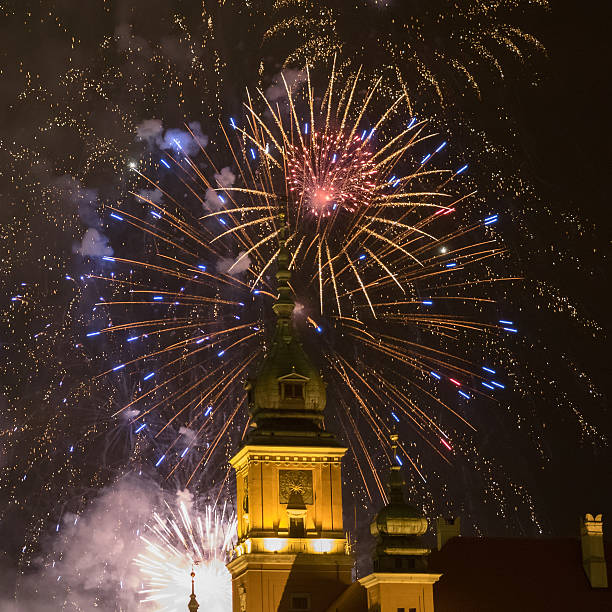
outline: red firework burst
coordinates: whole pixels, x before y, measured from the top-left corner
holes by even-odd
[[[310,136],[306,133],[297,145],[290,145],[287,156],[288,171],[287,176],[290,191],[297,192],[302,204],[317,216],[327,216],[340,207],[352,212],[369,205],[373,197],[378,171],[369,142],[371,133],[367,137],[365,132],[360,136],[339,131],[332,136],[326,134],[322,135],[313,129]]]

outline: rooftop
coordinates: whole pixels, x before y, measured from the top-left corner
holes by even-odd
[[[580,539],[481,538],[455,537],[448,541],[440,551],[432,552],[428,571],[443,573],[438,583],[434,585],[435,612],[521,612],[550,610],[559,612],[612,611],[612,589],[595,589],[591,587],[583,570]],[[609,584],[612,584],[612,543],[605,542]]]

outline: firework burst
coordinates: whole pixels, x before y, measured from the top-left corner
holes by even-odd
[[[205,507],[204,515],[190,513],[187,504],[180,500],[176,513],[167,505],[168,517],[163,517],[155,512],[152,522],[141,537],[146,550],[138,555],[134,562],[140,569],[143,579],[143,586],[141,591],[142,603],[155,602],[158,610],[165,612],[179,612],[186,608],[186,599],[190,586],[190,574],[194,573],[194,584],[201,606],[211,612],[228,612],[231,608],[231,577],[225,565],[236,536],[236,516],[226,514],[226,507],[219,513],[210,506]]]
[[[506,78],[515,63],[523,64],[535,55],[544,53],[544,46],[532,33],[521,27],[526,15],[535,8],[546,11],[549,7],[548,0],[502,0],[497,2],[469,1],[453,2],[451,11],[448,2],[430,2],[420,5],[359,0],[351,4],[349,15],[341,4],[335,2],[304,0],[283,0],[274,3],[273,22],[262,37],[265,45],[285,57],[285,66],[326,65],[337,53],[343,56],[342,68],[350,72],[361,62],[374,67],[373,73],[387,72],[395,76],[395,87],[405,88],[410,82],[426,97],[433,93],[435,99],[443,104],[450,102],[454,93],[469,91],[480,97],[484,86],[493,80]]]
[[[140,229],[148,239],[150,258],[136,259],[126,250],[104,258],[113,272],[100,275],[115,291],[96,306],[107,311],[109,325],[91,332],[123,345],[124,360],[110,364],[102,375],[127,375],[139,380],[139,391],[121,410],[136,411],[132,426],[166,442],[165,451],[154,457],[155,466],[188,481],[206,472],[225,484],[229,474],[222,461],[248,427],[243,383],[261,355],[276,291],[271,275],[283,244],[290,252],[291,281],[297,307],[294,318],[309,349],[334,385],[328,421],[349,445],[365,498],[387,497],[376,467],[391,460],[388,435],[399,427],[401,455],[425,481],[423,465],[411,439],[420,439],[445,462],[451,462],[457,440],[473,429],[466,408],[471,400],[491,396],[504,386],[491,367],[476,363],[464,346],[476,346],[477,340],[517,332],[501,315],[488,293],[493,283],[509,280],[495,276],[492,263],[504,252],[490,231],[498,216],[474,219],[470,212],[468,195],[457,182],[468,166],[458,163],[455,170],[437,168],[436,159],[446,153],[446,141],[426,132],[426,123],[406,114],[403,94],[372,122],[365,119],[380,82],[371,82],[362,94],[358,77],[338,85],[333,74],[318,96],[309,76],[303,92],[287,87],[284,101],[273,106],[260,91],[259,112],[250,98],[243,121],[231,118],[223,136],[232,167],[219,170],[205,148],[200,153],[214,171],[211,181],[194,158],[179,149],[160,158],[161,176],[155,180],[136,170],[137,177],[163,194],[156,200],[135,190],[136,201],[109,209],[115,222]],[[162,426],[150,427],[154,415],[163,415]],[[176,197],[179,186],[186,197]]]
[[[306,136],[310,135],[299,145],[290,145],[287,155],[288,180],[291,191],[295,191],[299,199],[303,201],[313,214],[329,216],[339,206],[353,212],[369,204],[376,184],[377,166],[373,158],[373,153],[365,140],[356,135],[349,139],[341,130],[330,135],[306,129]]]

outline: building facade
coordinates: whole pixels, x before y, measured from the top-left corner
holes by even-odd
[[[283,244],[279,255],[277,281],[279,297],[273,307],[277,320],[271,347],[256,377],[248,386],[252,426],[245,444],[230,461],[236,473],[238,539],[228,568],[232,575],[234,612],[265,612],[309,610],[378,610],[382,612],[413,611],[432,612],[432,585],[438,576],[424,573],[423,559],[429,551],[416,543],[428,522],[403,503],[399,466],[392,471],[391,504],[378,515],[373,526],[380,541],[376,555],[377,572],[357,583],[352,582],[353,560],[347,549],[343,521],[341,461],[346,451],[322,425],[327,392],[319,371],[310,361],[293,329],[291,318],[294,307],[290,288],[289,255]]]
[[[588,515],[581,523],[581,541],[471,538],[460,538],[460,520],[437,520],[437,550],[433,552],[424,544],[429,521],[403,499],[405,485],[398,463],[391,466],[389,476],[389,503],[372,519],[371,532],[376,539],[372,574],[353,582],[353,560],[347,546],[343,524],[341,462],[346,451],[322,425],[327,392],[319,371],[309,360],[292,327],[291,317],[294,307],[290,289],[289,254],[282,242],[276,275],[279,297],[273,308],[277,318],[273,340],[256,378],[248,384],[251,429],[244,444],[231,460],[237,483],[237,543],[227,566],[232,576],[233,612],[435,612],[482,612],[564,610],[612,611],[601,516]],[[194,592],[189,610],[197,610]],[[398,437],[390,438],[394,448]]]

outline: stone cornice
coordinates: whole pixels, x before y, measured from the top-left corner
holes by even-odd
[[[243,463],[245,459],[258,461],[287,462],[293,462],[312,461],[313,457],[318,462],[327,462],[330,458],[339,462],[348,449],[342,447],[300,446],[249,445],[245,445],[229,461],[234,468]]]
[[[432,584],[438,581],[442,574],[426,573],[373,573],[363,578],[359,579],[359,583],[363,585],[366,589],[379,584],[399,584],[403,583],[410,584]]]

